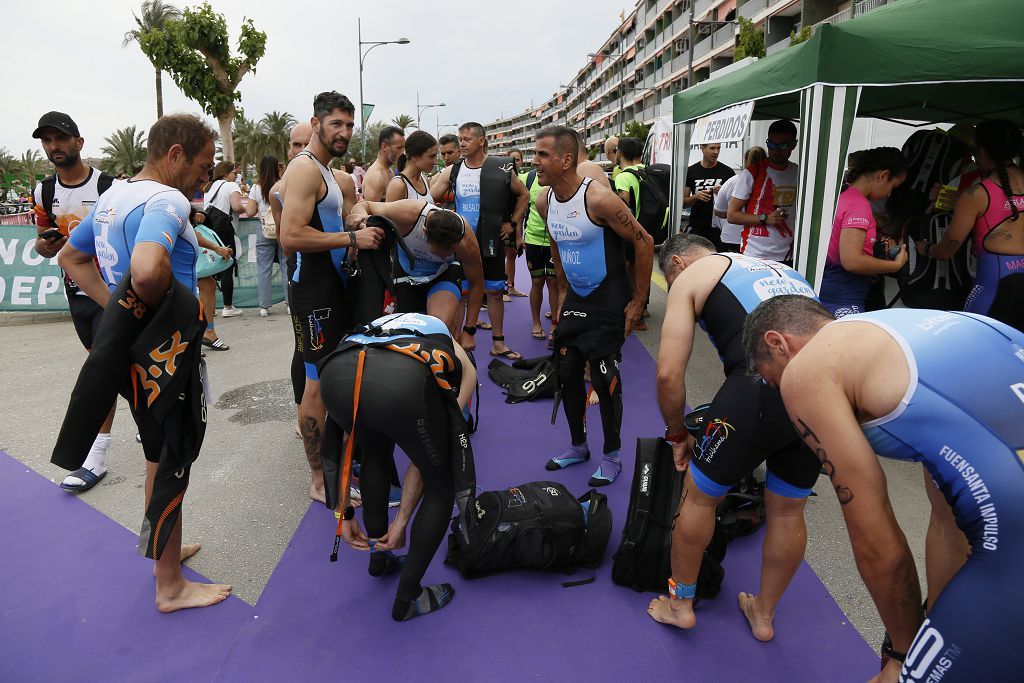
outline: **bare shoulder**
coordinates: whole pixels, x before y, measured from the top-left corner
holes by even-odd
[[[677,284],[692,297],[695,310],[698,315],[702,312],[703,306],[711,292],[718,283],[728,268],[730,262],[727,257],[711,254],[691,264],[678,278]]]
[[[577,172],[582,176],[591,178],[596,184],[610,189],[610,183],[606,174],[600,164],[590,160],[580,162],[577,167]]]

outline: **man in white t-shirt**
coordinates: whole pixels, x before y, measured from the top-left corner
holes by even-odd
[[[792,260],[793,228],[797,222],[797,191],[799,176],[799,167],[788,160],[796,148],[797,134],[795,125],[787,120],[777,120],[770,125],[766,144],[769,159],[742,171],[733,187],[727,211],[727,222],[741,226],[741,252],[752,257],[774,260],[790,264]]]

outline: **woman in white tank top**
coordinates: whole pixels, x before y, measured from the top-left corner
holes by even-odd
[[[415,131],[406,138],[405,153],[399,157],[397,164],[398,174],[388,185],[385,198],[386,203],[404,199],[418,199],[433,204],[426,174],[434,169],[438,153],[438,146],[434,137],[423,131]]]

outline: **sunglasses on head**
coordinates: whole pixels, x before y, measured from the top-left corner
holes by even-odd
[[[787,151],[795,148],[795,142],[776,143],[766,139],[766,145],[769,150]]]

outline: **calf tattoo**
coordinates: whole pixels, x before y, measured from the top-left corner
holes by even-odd
[[[808,424],[798,417],[797,422],[794,426],[807,445],[813,449],[822,466],[821,471],[829,477],[833,484],[839,503],[844,506],[854,499],[854,493],[847,487],[835,484],[835,466],[828,457],[825,449],[821,447],[820,440]]]
[[[320,454],[322,439],[322,433],[317,420],[313,417],[307,417],[300,423],[300,430],[303,440],[305,453],[310,466],[311,470],[316,471],[322,469]]]

